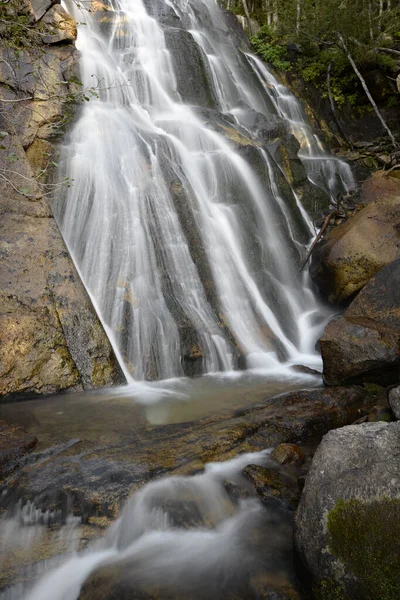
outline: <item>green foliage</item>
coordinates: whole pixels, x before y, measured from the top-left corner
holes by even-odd
[[[29,14],[25,8],[16,0],[10,0],[6,3],[0,2],[0,37],[5,47],[12,48],[15,52],[26,47],[30,47],[41,39],[38,35],[38,27],[33,27],[30,18]]]
[[[278,44],[270,27],[264,25],[256,35],[252,36],[251,41],[253,47],[257,54],[261,56],[263,60],[279,70],[290,70],[292,66],[288,58],[287,46]]]
[[[255,52],[278,70],[286,71],[291,69],[298,72],[306,82],[313,84],[325,98],[328,94],[327,83],[327,68],[332,62],[330,84],[333,99],[339,108],[349,106],[359,114],[371,109],[370,104],[341,44],[339,34],[343,37],[352,57],[363,75],[376,69],[393,79],[398,74],[398,57],[385,52],[383,48],[400,50],[400,2],[381,3],[376,0],[369,2],[364,0],[281,0],[274,2],[263,0],[247,0],[250,15],[263,25],[261,31],[251,39]],[[398,105],[399,96],[389,78],[382,85],[375,86],[376,101],[387,107]],[[243,4],[241,0],[220,0],[225,7],[244,15]],[[291,61],[287,49],[287,43],[296,44],[298,51],[297,57],[291,54]]]

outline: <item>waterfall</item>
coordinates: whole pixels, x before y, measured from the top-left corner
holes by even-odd
[[[286,120],[290,129],[297,139],[300,145],[299,157],[305,165],[309,178],[312,183],[326,192],[334,203],[340,192],[348,193],[358,185],[348,164],[341,159],[330,155],[325,149],[321,141],[308,122],[301,104],[289,90],[279,82],[263,62],[255,56],[248,54],[248,59],[275,108],[277,114]]]
[[[232,39],[222,11],[213,0],[110,0],[107,10],[89,12],[67,5],[81,24],[77,44],[81,54],[81,77],[84,88],[96,87],[96,94],[83,106],[60,158],[62,173],[74,182],[56,202],[54,208],[63,236],[127,373],[136,381],[233,370],[243,358],[247,367],[270,367],[286,362],[306,364],[312,355],[324,313],[310,287],[307,274],[298,269],[312,235],[311,222],[287,180],[285,198],[279,187],[283,172],[258,136],[253,122],[286,123],[288,131],[304,137],[300,155],[314,184],[333,190],[332,183],[348,187],[351,173],[341,162],[316,152],[311,129],[299,126],[298,102],[290,95],[290,101],[260,61],[239,51]]]

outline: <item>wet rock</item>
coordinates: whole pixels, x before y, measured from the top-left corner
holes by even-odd
[[[51,430],[57,429],[59,443],[65,443],[73,437],[82,441],[55,455],[26,466],[7,481],[8,492],[2,498],[3,505],[14,505],[18,498],[35,498],[37,505],[43,507],[63,506],[87,519],[90,515],[115,517],[121,505],[134,491],[153,478],[168,474],[183,475],[198,472],[206,462],[225,460],[244,452],[258,451],[286,442],[309,442],[318,438],[332,428],[351,423],[376,403],[376,399],[362,388],[317,389],[294,392],[266,399],[254,407],[230,413],[226,411],[195,422],[160,426],[148,426],[138,421],[137,411],[130,416],[116,405],[96,404],[96,419],[86,418],[84,430],[77,424],[72,431],[62,432],[63,417],[55,414]],[[30,406],[25,403],[21,418],[29,430],[36,423],[29,416],[35,405]],[[108,432],[110,418],[117,428],[117,418],[122,419],[125,429],[118,428],[119,433],[117,437]],[[126,428],[126,421],[136,423],[135,427]],[[87,400],[88,411],[94,410]],[[98,433],[107,429],[107,435]]]
[[[290,184],[296,187],[303,185],[307,182],[307,174],[303,165],[298,156],[298,153],[300,149],[300,144],[294,136],[290,134],[286,134],[284,138],[279,140],[279,144],[277,146],[275,155],[278,163],[283,169]]]
[[[400,593],[400,577],[399,573],[400,551],[398,543],[400,526],[400,423],[370,423],[345,427],[328,433],[324,438],[315,455],[305,486],[295,520],[295,545],[303,580],[313,591],[316,597],[349,599],[360,598],[372,599],[379,598],[396,599]]]
[[[293,365],[292,370],[296,372],[301,373],[319,376],[321,375],[321,372],[317,370],[304,365]]]
[[[224,487],[230,499],[237,505],[241,500],[246,499],[250,496],[250,492],[248,488],[243,485],[239,485],[238,483],[229,481],[224,481]]]
[[[305,455],[303,451],[299,446],[295,444],[290,444],[284,443],[278,445],[273,451],[270,456],[273,460],[282,465],[287,464],[302,464],[305,460]]]
[[[175,71],[177,90],[185,103],[210,107],[215,107],[216,104],[211,83],[212,79],[207,66],[206,62],[203,58],[202,51],[195,41],[191,33],[181,29],[166,29],[165,34],[166,44],[171,53]]]
[[[367,417],[367,422],[389,422],[393,421],[393,414],[391,410],[388,406],[376,406],[370,411]]]
[[[386,386],[399,381],[400,361],[400,260],[396,260],[377,273],[355,299],[343,315],[335,318],[328,324],[320,341],[321,352],[323,360],[323,374],[325,382],[329,385],[336,385],[351,381],[359,381],[376,383]]]
[[[43,24],[45,33],[42,39],[45,44],[49,44],[70,43],[74,42],[77,36],[77,25],[75,21],[61,6],[57,4],[50,9],[41,20],[42,25]]]
[[[365,207],[349,217],[347,221],[331,230],[313,252],[310,273],[313,280],[332,302],[346,302],[357,292],[382,268],[400,257],[400,240],[398,226],[400,219],[400,183],[389,177],[380,175],[371,177],[362,189],[360,204],[367,203]]]
[[[285,582],[280,582],[279,578],[268,575],[263,575],[252,578],[251,585],[252,594],[249,594],[248,598],[252,600],[300,600],[299,592],[289,583]],[[231,600],[242,600],[238,597]]]
[[[227,27],[229,31],[229,35],[234,39],[235,45],[243,51],[247,52],[251,51],[251,45],[247,36],[239,22],[236,15],[230,11],[224,11],[224,20]]]
[[[389,391],[389,403],[392,410],[397,420],[400,420],[400,386],[397,386]]]
[[[254,488],[256,494],[264,504],[268,505],[275,504],[279,506],[295,509],[299,500],[300,495],[296,479],[291,479],[286,475],[276,470],[270,469],[257,465],[249,465],[244,469],[243,474],[251,483]]]
[[[0,481],[17,467],[21,458],[34,449],[38,442],[37,438],[29,434],[20,426],[8,423],[0,418]]]
[[[159,25],[164,28],[170,28],[183,27],[188,25],[185,18],[185,15],[178,15],[174,8],[166,3],[162,0],[144,0],[143,2],[149,15],[156,19]]]

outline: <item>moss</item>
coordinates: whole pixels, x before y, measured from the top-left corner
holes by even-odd
[[[279,149],[279,151],[281,159],[282,168],[283,168],[286,175],[287,179],[291,186],[294,182],[293,172],[292,174],[291,164],[288,151],[287,150],[282,144]]]
[[[377,384],[371,383],[365,383],[363,387],[369,392],[374,395],[377,396],[381,396],[385,394],[385,389],[384,387]]]
[[[256,141],[247,138],[242,135],[233,127],[225,126],[221,126],[223,132],[221,132],[225,137],[232,141],[240,146],[261,146],[262,144]]]
[[[351,590],[346,589],[346,598],[358,598],[368,600],[397,600],[400,596],[400,547],[399,543],[400,535],[400,500],[385,498],[368,502],[354,499],[345,501],[340,499],[328,515],[328,530],[331,536],[329,547],[330,552],[342,562],[355,577],[355,582]],[[336,598],[341,596],[326,596],[326,598]]]
[[[316,600],[347,600],[340,585],[332,579],[325,579],[320,582],[318,587],[314,591],[314,593]]]

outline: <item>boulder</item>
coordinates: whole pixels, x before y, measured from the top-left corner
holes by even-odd
[[[210,107],[216,107],[216,101],[212,86],[212,76],[204,59],[202,51],[195,41],[191,32],[176,28],[165,29],[165,39],[166,45],[171,54],[171,60],[173,61],[176,80],[176,88],[185,103],[201,106]]]
[[[269,469],[259,465],[249,465],[244,468],[243,474],[250,482],[256,494],[266,506],[274,506],[286,508],[295,509],[298,503],[300,495],[300,491],[297,484],[297,481],[289,477],[285,474],[273,469]]]
[[[45,44],[50,44],[69,43],[74,42],[77,36],[77,25],[74,19],[59,5],[54,5],[44,16],[41,21],[44,27],[45,34],[42,39]]]
[[[397,386],[389,391],[389,404],[397,420],[400,420],[400,386]]]
[[[282,443],[277,446],[270,455],[273,460],[282,465],[287,464],[300,464],[304,462],[305,458],[304,452],[298,445],[294,444]]]
[[[34,15],[36,21],[40,20],[43,16],[52,6],[56,4],[60,4],[60,0],[30,0],[31,8]]]
[[[320,341],[321,352],[323,361],[323,371],[324,381],[329,385],[338,385],[347,382],[369,382],[381,384],[385,386],[399,382],[400,364],[400,259],[390,264],[377,273],[363,289],[342,316],[335,317],[327,326]]]
[[[331,431],[325,436],[314,457],[295,519],[295,550],[298,561],[298,569],[310,596],[327,600],[336,599],[347,600],[394,600],[400,597],[400,460],[400,422],[388,423],[370,423],[354,425]]]
[[[400,182],[394,178],[374,174],[363,187],[360,200],[361,205],[368,202],[366,206],[348,218],[348,220],[331,230],[317,246],[313,252],[310,270],[312,279],[331,302],[346,303],[382,268],[400,257]]]

